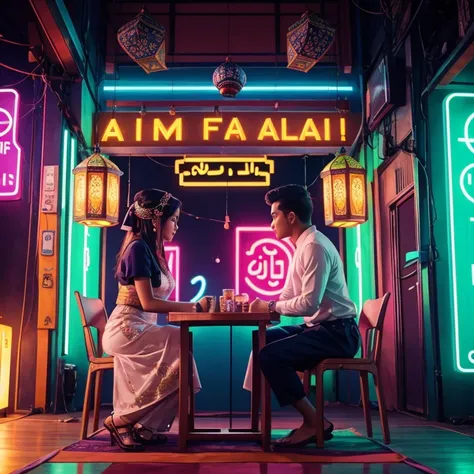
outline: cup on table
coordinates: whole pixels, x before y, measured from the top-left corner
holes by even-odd
[[[206,299],[208,304],[208,311],[206,312],[215,312],[216,308],[216,297],[214,296],[205,296]]]
[[[221,306],[221,311],[224,312],[233,312],[234,310],[234,296],[235,292],[234,289],[223,289],[223,293],[222,297],[223,303],[223,309]]]
[[[237,312],[248,312],[249,310],[249,295],[245,293],[235,295],[234,300],[234,311]]]

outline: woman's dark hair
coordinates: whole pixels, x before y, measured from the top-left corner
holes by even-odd
[[[117,265],[115,271],[116,277],[120,266],[120,262],[127,248],[132,241],[140,239],[146,242],[152,252],[156,257],[159,265],[162,270],[169,269],[165,257],[162,233],[163,225],[182,205],[181,201],[176,198],[171,196],[162,209],[158,209],[162,212],[162,216],[152,219],[143,219],[138,217],[132,209],[129,221],[131,229],[124,238],[119,252],[117,256]],[[159,189],[145,189],[135,194],[134,200],[141,208],[148,209],[156,208],[167,192]]]
[[[302,223],[311,223],[311,219],[313,208],[311,197],[306,188],[303,186],[295,184],[290,184],[269,190],[265,196],[266,203],[271,206],[271,205],[276,202],[280,203],[278,209],[287,214],[292,210]]]

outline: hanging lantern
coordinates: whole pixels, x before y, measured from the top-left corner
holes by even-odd
[[[227,57],[225,62],[216,68],[213,74],[213,82],[216,87],[224,97],[229,97],[234,98],[241,90],[245,85],[247,81],[246,75],[242,68],[232,62],[230,57]]]
[[[333,227],[353,227],[367,220],[366,174],[366,170],[353,158],[346,154],[343,147],[339,154],[322,171],[320,175],[323,181],[324,209],[325,225]]]
[[[148,13],[144,7],[137,16],[118,30],[117,39],[120,45],[130,58],[132,59],[148,73],[166,70],[165,45],[165,37],[166,29],[152,18]]]
[[[120,176],[123,174],[117,166],[99,153],[96,152],[84,160],[74,168],[73,172],[74,176],[74,196],[73,209],[74,221],[92,227],[106,227],[118,225],[119,209],[120,183]]]
[[[288,64],[287,68],[305,72],[307,72],[323,57],[333,43],[335,35],[335,28],[331,27],[327,22],[307,10],[298,21],[289,27],[287,34],[287,54]]]

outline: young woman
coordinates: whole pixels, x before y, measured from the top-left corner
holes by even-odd
[[[117,444],[122,450],[135,451],[143,449],[144,445],[165,443],[168,439],[159,431],[168,431],[177,413],[178,405],[179,335],[179,328],[175,326],[157,326],[157,313],[208,311],[208,304],[205,297],[197,303],[166,301],[176,286],[165,259],[164,242],[171,242],[177,232],[181,206],[181,202],[169,193],[154,188],[138,192],[121,228],[127,231],[117,258],[116,277],[119,283],[119,290],[115,308],[107,323],[103,338],[103,346],[106,353],[114,357],[114,412],[105,420],[104,425],[111,435],[111,442]],[[199,391],[201,387],[197,369],[194,363],[194,391]]]

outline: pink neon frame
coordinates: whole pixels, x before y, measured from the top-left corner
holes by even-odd
[[[175,301],[179,301],[180,295],[180,247],[176,245],[166,245],[165,248],[165,255],[168,262],[168,255],[166,255],[167,252],[174,252],[176,257],[175,258],[174,266],[172,274],[175,279],[175,291],[174,289],[175,297]]]
[[[15,178],[16,182],[15,188],[13,192],[8,192],[4,193],[0,191],[0,200],[15,200],[20,199],[21,195],[20,185],[21,181],[21,152],[22,150],[17,141],[18,128],[19,124],[18,117],[18,113],[20,97],[18,92],[13,89],[0,89],[0,93],[12,93],[14,96],[13,102],[12,131],[12,143],[17,153],[17,169]]]
[[[274,234],[273,230],[268,226],[237,226],[235,234],[236,238],[235,245],[235,288],[236,294],[240,293],[239,281],[240,275],[240,264],[241,266],[240,257],[240,232],[268,232]]]

